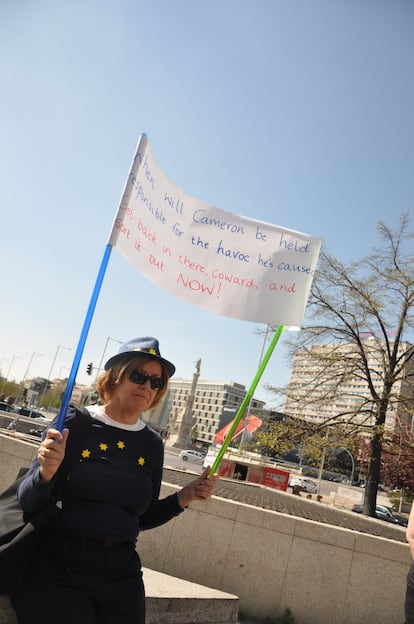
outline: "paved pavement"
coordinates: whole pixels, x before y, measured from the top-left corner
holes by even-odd
[[[282,492],[248,483],[224,479],[220,479],[217,483],[215,492],[217,496],[254,506],[331,525],[406,543],[405,528],[397,525],[393,525],[381,520],[371,518],[346,510],[338,508],[330,504],[306,499],[305,497],[291,494],[289,488],[288,492]],[[196,477],[197,475],[186,472],[164,468],[163,478],[166,483],[183,486]]]

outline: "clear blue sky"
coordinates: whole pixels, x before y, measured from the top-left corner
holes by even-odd
[[[2,302],[0,314],[0,369],[14,379],[22,379],[32,358],[28,377],[48,375],[59,344],[73,350],[59,349],[51,377],[67,375],[78,341],[97,272],[139,134],[147,132],[156,159],[170,179],[189,194],[222,209],[322,237],[327,248],[343,261],[362,257],[376,241],[376,223],[381,219],[394,226],[402,211],[413,211],[414,189],[414,5],[411,0],[211,0],[204,2],[185,0],[71,0],[24,0],[0,3],[0,129],[2,160],[0,169]],[[114,249],[101,292],[78,375],[79,383],[91,382],[84,369],[91,360],[97,367],[109,336],[107,357],[118,349],[117,341],[143,335],[158,336],[163,354],[176,363],[178,377],[191,377],[195,361],[201,358],[201,379],[233,380],[249,386],[256,372],[263,342],[254,324],[225,318],[191,306],[164,293],[143,278]],[[262,381],[277,385],[287,383],[290,369],[284,355],[283,335],[255,395],[271,404],[271,397],[262,389]]]

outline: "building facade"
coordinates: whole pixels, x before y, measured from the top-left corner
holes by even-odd
[[[304,419],[320,424],[335,418],[337,422],[348,422],[369,427],[374,424],[374,408],[372,394],[365,375],[360,370],[361,360],[355,351],[354,343],[331,344],[315,345],[308,350],[298,350],[294,357],[284,410],[290,416]],[[405,407],[403,399],[411,399],[414,395],[414,362],[408,360],[399,377],[394,383],[391,400],[386,417],[385,427],[390,430],[394,429],[397,423],[405,425],[412,422],[412,412]],[[366,339],[364,343],[364,351],[374,391],[381,397],[383,391],[384,364],[382,360],[384,344],[373,339]],[[409,343],[401,343],[398,356],[413,348]]]
[[[237,411],[246,395],[246,389],[244,385],[230,381],[220,381],[198,380],[192,400],[192,407],[193,425],[192,438],[198,445],[206,448],[213,443],[216,434],[223,423],[227,413],[233,414]],[[166,433],[170,438],[178,433],[178,428],[190,397],[192,389],[192,380],[181,378],[170,379],[168,392],[161,403],[154,410],[145,413],[145,420],[160,431]],[[253,398],[250,407],[252,411],[263,410],[265,403]]]

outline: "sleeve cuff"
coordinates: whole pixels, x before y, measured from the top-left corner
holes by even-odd
[[[171,497],[175,499],[176,512],[176,516],[177,515],[185,511],[185,508],[186,510],[188,506],[186,507],[182,507],[179,502],[178,494],[178,490],[177,492],[171,495]]]
[[[43,482],[40,476],[40,468],[37,468],[34,474],[33,475],[33,484],[36,489],[45,492],[53,489],[53,487],[55,479],[54,478],[49,482]]]

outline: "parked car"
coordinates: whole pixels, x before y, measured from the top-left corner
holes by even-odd
[[[375,517],[382,520],[395,524],[406,527],[408,524],[408,519],[401,515],[396,513],[392,508],[383,505],[377,504],[376,506]],[[363,504],[354,504],[351,511],[358,513],[362,513],[363,509]]]
[[[43,434],[44,430],[42,429],[30,429],[29,432],[29,434],[35,437],[37,437],[41,438]]]
[[[204,460],[204,454],[198,451],[190,450],[184,450],[180,452],[179,457],[184,461],[191,461],[193,462],[202,464]]]
[[[345,475],[339,474],[341,475],[336,476],[331,479],[331,481],[337,483],[348,484],[349,482],[349,478]]]
[[[7,402],[0,401],[0,411],[4,411],[9,412],[13,411],[13,407],[6,403]]]
[[[400,526],[407,527],[408,525],[408,518],[397,513],[393,511],[393,515],[397,522]]]
[[[317,493],[317,486],[312,480],[304,478],[298,477],[291,477],[288,485],[293,488],[294,487],[298,487],[302,491],[309,493]]]
[[[18,407],[16,408],[15,408],[14,412],[22,416],[23,416],[31,418],[40,418],[44,419],[44,415],[40,412],[26,407]]]

